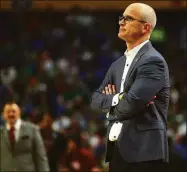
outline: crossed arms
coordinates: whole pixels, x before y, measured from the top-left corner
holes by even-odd
[[[164,85],[164,81],[165,77],[164,73],[165,71],[164,66],[164,62],[158,57],[150,57],[150,58],[140,65],[139,66],[137,72],[136,77],[132,85],[127,93],[124,92],[119,94],[118,99],[120,96],[120,99],[118,103],[114,108],[113,106],[113,114],[114,114],[111,120],[126,120],[132,118],[142,110],[146,107],[147,104],[154,99],[154,97]],[[113,75],[113,71],[115,67],[114,65],[111,65],[99,89],[94,92],[91,99],[91,105],[92,109],[100,109],[104,111],[104,112],[108,112],[110,110],[114,96],[115,96],[115,86],[112,86]]]

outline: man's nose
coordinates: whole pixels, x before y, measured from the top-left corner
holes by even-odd
[[[12,116],[16,113],[13,112],[10,112],[9,115]]]
[[[119,21],[119,25],[122,26],[120,25],[125,25],[125,20],[123,19]]]

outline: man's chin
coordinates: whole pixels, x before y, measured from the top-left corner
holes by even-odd
[[[8,122],[10,125],[14,125],[16,121],[15,119],[9,119]]]
[[[126,39],[125,40],[125,35],[119,32],[118,35],[119,38],[125,41]]]

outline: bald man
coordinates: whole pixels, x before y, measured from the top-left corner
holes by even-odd
[[[45,151],[43,142],[41,137],[39,128],[33,124],[28,122],[23,121],[20,117],[21,113],[19,106],[15,103],[8,103],[4,106],[3,115],[3,116],[6,122],[5,128],[1,128],[1,133],[0,131],[1,136],[0,143],[0,171],[14,171],[23,172],[21,171],[28,172],[42,172],[46,171],[45,172],[49,171],[48,162]]]
[[[149,171],[159,171],[168,161],[168,144],[166,132],[167,128],[167,115],[169,100],[170,85],[168,67],[166,62],[163,57],[158,51],[154,49],[149,39],[156,25],[157,18],[154,9],[148,5],[141,3],[133,3],[128,6],[119,18],[119,30],[118,37],[126,42],[127,48],[123,56],[112,63],[100,87],[92,94],[91,101],[91,107],[94,109],[100,109],[107,113],[107,118],[109,122],[107,136],[106,162],[109,162],[109,172],[123,172],[140,171],[144,172]]]

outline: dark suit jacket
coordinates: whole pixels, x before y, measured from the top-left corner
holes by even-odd
[[[112,101],[114,95],[108,95],[102,94],[102,91],[107,84],[114,84],[116,87],[116,92],[120,92],[120,86],[126,58],[127,57],[123,56],[114,62],[110,67],[99,89],[94,92],[91,98],[91,105],[92,109],[100,109],[105,112],[109,111],[110,115],[109,118],[108,133],[112,125],[115,121],[119,121],[123,123],[123,126],[117,142],[120,152],[124,160],[128,162],[136,162],[156,160],[162,160],[166,162],[168,161],[168,145],[166,132],[167,128],[167,113],[169,101],[170,85],[168,67],[162,55],[153,48],[150,42],[147,42],[140,50],[134,59],[127,74],[126,80],[124,86],[124,95],[116,107],[111,107]],[[110,161],[110,150],[111,142],[107,141],[106,161]],[[146,106],[156,94],[157,97],[152,105]]]
[[[39,128],[33,124],[31,123],[22,121],[21,126],[19,133],[19,138],[16,142],[13,151],[9,140],[8,133],[8,131],[6,127],[1,128],[0,135],[0,171],[7,171],[30,172],[45,172],[49,171],[48,161],[46,155],[44,145],[41,137]]]

